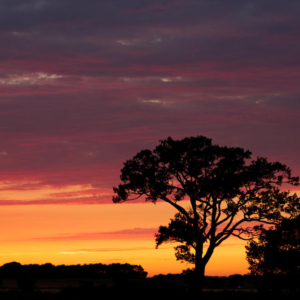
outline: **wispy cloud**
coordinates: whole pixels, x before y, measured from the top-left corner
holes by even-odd
[[[102,248],[88,249],[84,249],[73,251],[69,251],[61,252],[59,253],[66,254],[79,254],[103,252],[114,252],[133,251],[142,251],[155,250],[155,247],[133,247],[129,248]],[[170,246],[169,248],[171,248]]]
[[[26,240],[35,241],[56,241],[81,240],[85,240],[118,239],[153,239],[154,235],[157,231],[157,228],[134,228],[132,229],[127,229],[118,231],[100,232],[94,232],[80,233],[73,235],[65,235],[61,236],[47,237],[31,238]],[[81,250],[84,251],[86,250]]]
[[[63,76],[54,74],[49,74],[41,72],[38,73],[20,74],[13,75],[9,75],[8,78],[0,78],[0,84],[5,85],[18,85],[22,86],[39,85],[44,85],[55,84],[57,80],[63,78]]]

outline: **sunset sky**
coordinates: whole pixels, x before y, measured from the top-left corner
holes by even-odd
[[[172,245],[167,245],[155,250],[154,234],[160,225],[166,225],[176,212],[169,204],[160,203],[112,204],[113,187],[120,183],[120,171],[124,162],[143,149],[154,149],[160,140],[170,136],[174,139],[200,135],[208,137],[221,146],[241,147],[252,151],[254,158],[260,156],[283,163],[291,168],[295,176],[300,176],[300,55],[300,1],[263,0],[159,0],[0,0],[0,194],[0,265],[8,262],[68,264],[99,263],[124,263],[141,264],[150,276],[161,273],[177,273],[190,266],[176,262]],[[218,248],[207,268],[207,275],[225,275],[248,272],[243,241],[232,238]]]

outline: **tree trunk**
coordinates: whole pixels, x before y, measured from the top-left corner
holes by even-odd
[[[203,255],[203,244],[201,238],[200,238],[198,239],[197,240],[197,245],[195,251],[195,269],[191,287],[194,292],[201,293],[203,289],[205,281],[205,269],[208,262],[213,253],[214,249],[214,244],[211,244],[208,249],[204,256]]]
[[[202,293],[203,288],[205,279],[205,265],[203,262],[199,262],[201,263],[197,266],[195,264],[195,270],[193,278],[192,287],[192,289],[195,293],[197,290],[197,294]]]
[[[194,273],[192,277],[191,288],[193,292],[197,292],[197,294],[202,293],[203,285],[204,287],[205,273],[205,268],[206,264],[202,257],[203,253],[203,245],[202,243],[198,241],[195,253],[195,269]]]

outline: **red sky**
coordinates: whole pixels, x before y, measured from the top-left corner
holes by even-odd
[[[253,157],[260,156],[287,164],[296,176],[300,174],[299,150],[300,70],[299,66],[300,4],[296,1],[225,1],[141,0],[115,1],[41,0],[2,0],[0,12],[0,168],[0,199],[2,228],[0,264],[14,260],[29,263],[78,263],[128,261],[141,264],[151,274],[180,271],[187,266],[176,263],[171,246],[156,250],[153,236],[159,225],[166,225],[175,212],[159,203],[155,206],[150,204],[122,205],[112,204],[112,187],[117,185],[123,163],[142,149],[153,149],[160,139],[202,135],[212,138],[214,143],[224,146],[237,146],[253,151]],[[248,271],[243,246],[223,246],[209,270],[210,274],[229,274]],[[217,261],[240,256],[240,265],[230,269],[225,265],[217,270]],[[234,240],[229,244],[240,244]]]

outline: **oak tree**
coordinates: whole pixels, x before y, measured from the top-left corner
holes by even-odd
[[[171,137],[160,141],[159,145],[153,150],[143,150],[125,162],[120,175],[122,183],[114,189],[115,195],[112,200],[117,203],[127,201],[133,201],[142,197],[147,201],[155,203],[159,200],[165,201],[178,210],[189,222],[194,245],[195,277],[199,282],[197,287],[200,287],[205,272],[205,268],[215,249],[231,235],[243,239],[251,238],[257,232],[251,224],[263,223],[274,224],[279,223],[284,214],[292,215],[296,213],[300,207],[298,198],[296,194],[291,195],[287,192],[280,190],[280,186],[284,183],[295,186],[299,184],[299,177],[292,176],[290,168],[279,162],[270,162],[265,158],[259,157],[251,161],[251,152],[237,147],[223,147],[212,144],[212,140],[203,136],[197,136],[174,141]],[[189,201],[191,213],[183,204],[185,200]]]

